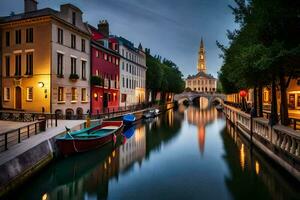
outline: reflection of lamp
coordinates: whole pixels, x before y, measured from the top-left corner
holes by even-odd
[[[38,82],[38,87],[43,88],[44,87],[44,83],[42,82]]]

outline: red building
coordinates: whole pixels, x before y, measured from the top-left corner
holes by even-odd
[[[92,34],[91,47],[91,114],[98,114],[104,112],[111,112],[118,109],[119,105],[119,69],[120,57],[118,51],[118,44],[116,40],[112,38],[109,38],[109,26],[106,20],[99,21],[98,28],[89,25],[90,30]]]

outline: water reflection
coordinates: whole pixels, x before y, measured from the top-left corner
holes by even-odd
[[[24,185],[8,198],[15,200],[20,199],[25,200],[40,199],[46,200],[109,199],[249,199],[299,199],[300,195],[299,186],[291,181],[284,171],[277,169],[274,164],[263,156],[254,148],[249,148],[249,143],[239,135],[234,127],[224,121],[218,112],[213,108],[202,110],[196,107],[179,107],[177,111],[170,110],[162,116],[141,122],[133,129],[133,133],[126,134],[126,142],[122,136],[118,137],[117,146],[107,145],[100,149],[64,159],[58,160],[36,177]],[[199,158],[199,151],[205,155]]]
[[[187,117],[188,123],[193,125],[197,126],[198,134],[198,139],[199,149],[202,156],[204,154],[205,144],[205,135],[206,131],[205,130],[207,125],[211,123],[216,120],[219,116],[217,110],[213,107],[209,107],[206,109],[201,108],[201,105],[200,107],[196,107],[192,106],[187,110]]]
[[[230,175],[226,177],[225,181],[228,188],[235,199],[300,199],[299,183],[298,183],[283,170],[276,165],[273,161],[267,158],[259,151],[255,147],[251,145],[247,139],[245,139],[231,123],[227,121],[225,130],[221,134],[223,138],[223,142],[225,151],[224,158],[226,161],[230,170]],[[238,150],[240,157],[231,156],[235,154]],[[242,186],[247,183],[247,186]]]

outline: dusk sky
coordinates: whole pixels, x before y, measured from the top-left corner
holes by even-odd
[[[229,4],[233,5],[233,0],[72,0],[39,0],[38,9],[49,7],[59,10],[59,4],[72,3],[81,9],[84,14],[84,20],[96,26],[100,19],[107,19],[110,24],[110,34],[122,36],[135,43],[136,47],[140,41],[144,48],[150,48],[152,54],[158,54],[171,60],[179,66],[185,77],[189,74],[196,73],[198,51],[201,37],[203,37],[206,50],[206,55],[208,72],[216,76],[223,60],[219,57],[220,51],[216,45],[216,40],[227,45],[226,30],[233,30],[236,26],[231,11],[228,7]],[[2,16],[9,15],[12,10],[16,13],[23,12],[23,0],[1,0],[0,15]]]

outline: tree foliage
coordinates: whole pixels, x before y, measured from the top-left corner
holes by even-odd
[[[222,84],[224,93],[233,93],[243,88],[253,88],[260,87],[272,84],[279,86],[280,90],[281,100],[280,110],[281,114],[281,124],[288,124],[288,115],[286,89],[291,78],[300,75],[300,69],[299,65],[300,61],[300,1],[288,0],[235,0],[235,6],[230,6],[235,18],[235,22],[239,24],[240,30],[228,31],[227,36],[230,41],[228,48],[216,42],[223,53],[224,62],[219,73],[219,78]],[[275,97],[271,103],[275,104]],[[277,114],[277,111],[273,110],[272,113]],[[277,91],[273,90],[273,94]]]
[[[182,78],[183,76],[179,68],[173,61],[166,59],[162,59],[162,57],[158,55],[152,56],[149,49],[146,49],[147,72],[146,75],[147,78],[146,83],[147,89],[153,92],[154,94],[158,92],[167,93],[179,93],[183,92],[185,85],[184,81]]]

